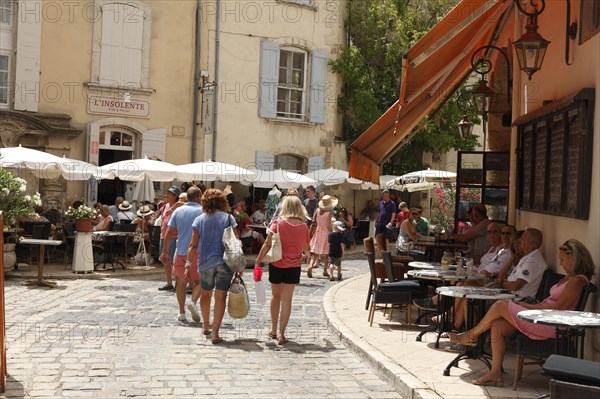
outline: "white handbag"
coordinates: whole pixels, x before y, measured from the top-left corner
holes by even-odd
[[[270,259],[270,263],[272,263],[282,259],[282,246],[279,232],[275,232],[269,229],[266,230],[271,233],[271,246],[267,254]]]
[[[236,237],[232,226],[230,225],[223,231],[222,241],[225,249],[223,259],[232,272],[237,273],[243,272],[246,266],[246,262],[241,241]]]

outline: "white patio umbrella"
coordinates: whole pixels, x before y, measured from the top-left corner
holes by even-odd
[[[317,181],[319,185],[330,186],[338,185],[356,190],[360,190],[379,189],[379,185],[373,183],[362,181],[362,180],[350,177],[348,172],[343,170],[332,168],[325,169],[320,169],[303,175]]]
[[[387,187],[394,190],[411,192],[420,191],[428,191],[428,197],[429,219],[431,219],[431,212],[430,199],[431,189],[445,183],[451,183],[456,181],[456,173],[446,171],[427,169],[408,173],[387,182]]]
[[[96,166],[92,164],[82,161],[58,156],[44,152],[20,146],[12,147],[0,148],[0,167],[8,168],[25,169],[32,171],[37,178],[54,179],[61,176],[67,180],[88,180],[93,177],[99,179],[106,177],[105,173]]]
[[[301,186],[306,187],[310,185],[317,185],[316,181],[300,174],[290,171],[280,169],[270,170],[250,169],[251,172],[255,173],[255,177],[248,178],[241,180],[241,183],[245,185],[253,185],[258,188],[271,188],[274,184],[283,189],[297,188]]]
[[[101,166],[100,169],[109,176],[117,177],[125,181],[143,181],[147,178],[152,181],[171,181],[177,178],[177,166],[163,161],[154,160],[146,158],[141,159],[134,159],[121,161]]]
[[[207,181],[213,181],[217,180],[225,182],[238,182],[247,179],[253,179],[256,175],[256,173],[250,170],[241,167],[237,165],[219,162],[210,161],[206,162],[201,162],[182,165],[177,166],[178,179],[188,181],[192,180]]]

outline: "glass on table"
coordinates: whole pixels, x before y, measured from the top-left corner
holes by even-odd
[[[468,257],[465,261],[468,275],[473,275],[475,272],[474,266],[474,262],[473,258]]]
[[[441,262],[442,268],[447,270],[452,262],[452,256],[451,252],[447,251],[445,251],[441,260]]]

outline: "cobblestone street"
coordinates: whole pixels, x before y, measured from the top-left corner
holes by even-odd
[[[396,398],[401,397],[355,355],[343,346],[328,330],[324,321],[322,303],[325,292],[334,284],[321,276],[322,269],[315,269],[315,278],[308,279],[304,273],[295,294],[293,311],[287,334],[291,342],[284,347],[267,338],[270,325],[268,304],[260,306],[253,303],[249,316],[241,321],[225,316],[221,334],[226,342],[215,346],[202,335],[201,325],[192,322],[188,312],[189,323],[176,322],[177,308],[175,294],[156,291],[162,282],[159,275],[124,278],[61,280],[56,289],[30,288],[23,286],[21,280],[8,280],[6,288],[6,298],[8,349],[8,380],[5,398],[35,397],[84,397],[105,398],[128,397],[184,397],[211,395],[218,397],[303,398]],[[344,265],[344,280],[364,272],[364,262],[346,261]],[[248,280],[249,291],[253,301],[254,283]],[[251,269],[245,276],[251,281]]]

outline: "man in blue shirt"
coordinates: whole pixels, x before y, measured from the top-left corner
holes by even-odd
[[[185,304],[187,280],[185,274],[185,266],[188,248],[192,235],[192,224],[197,216],[201,215],[203,211],[200,202],[202,192],[197,186],[192,186],[187,191],[188,202],[176,209],[173,213],[168,223],[168,228],[164,238],[163,249],[159,260],[168,259],[168,251],[169,245],[175,231],[177,231],[177,237],[176,252],[173,264],[173,274],[176,278],[176,295],[179,306],[178,321],[186,321],[185,310]],[[200,278],[197,269],[193,268],[190,271],[194,286],[192,292],[192,302],[187,306],[192,315],[192,319],[196,322],[200,322],[200,315],[196,304],[200,295]]]
[[[377,253],[378,257],[381,257],[381,250],[386,250],[389,246],[387,240],[390,239],[392,225],[394,224],[397,208],[396,203],[390,199],[390,195],[389,190],[385,189],[382,192],[382,198],[379,205],[379,212],[375,227],[375,237],[377,244]]]

